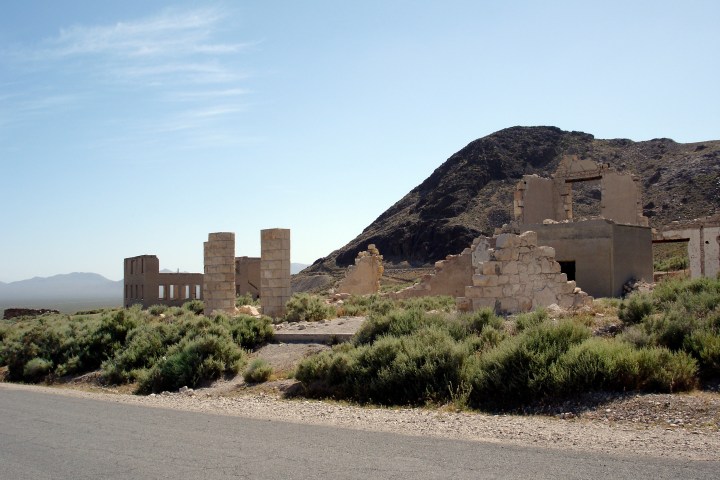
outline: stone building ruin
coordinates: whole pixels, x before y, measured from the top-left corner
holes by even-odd
[[[205,312],[209,314],[215,311],[235,312],[235,296],[247,294],[260,299],[264,308],[263,313],[270,316],[280,316],[284,314],[284,306],[290,296],[290,229],[270,229],[261,231],[261,257],[235,257],[235,235],[231,232],[210,233],[204,245],[204,273],[170,273],[160,272],[158,256],[152,255],[142,255],[124,259],[124,308],[137,304],[145,308],[158,304],[170,306],[181,306],[189,300],[197,299],[205,301]]]
[[[380,280],[383,274],[384,268],[382,262],[383,258],[374,244],[370,244],[366,251],[359,252],[355,260],[355,264],[347,268],[345,277],[341,280],[336,290],[340,293],[356,295],[365,295],[378,293],[380,289]]]
[[[653,243],[682,242],[687,244],[690,274],[691,278],[709,277],[714,278],[720,274],[720,213],[704,218],[681,222],[674,222],[657,230],[653,236]]]

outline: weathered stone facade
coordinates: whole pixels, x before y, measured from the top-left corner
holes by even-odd
[[[654,234],[653,241],[657,243],[666,242],[687,242],[690,273],[691,278],[709,277],[714,278],[720,274],[720,213],[716,215],[690,221],[674,222],[660,229]]]
[[[203,282],[204,288],[205,314],[211,314],[216,311],[233,312],[235,307],[235,234],[230,232],[209,233],[208,241],[204,243],[204,273]]]
[[[380,289],[380,280],[383,274],[384,268],[382,262],[383,258],[377,249],[374,244],[369,244],[367,250],[359,253],[355,260],[355,265],[351,266],[347,269],[345,278],[341,281],[336,289],[338,293],[344,293],[356,295],[366,295],[378,293]]]
[[[291,296],[290,271],[290,229],[276,229],[261,230],[261,243],[260,294],[262,313],[271,317],[282,317],[285,313],[285,305]]]
[[[470,248],[466,248],[460,255],[448,255],[445,260],[436,262],[434,273],[426,275],[416,284],[391,294],[391,298],[400,299],[415,297],[444,295],[455,297],[463,296],[467,285],[472,285],[472,278],[475,271],[472,261],[472,252],[480,240],[478,237]]]
[[[203,282],[203,273],[160,273],[159,258],[154,255],[141,255],[124,259],[124,300],[123,304],[125,308],[138,304],[145,308],[158,304],[162,304],[170,306],[179,306],[190,300],[203,298],[202,286]]]
[[[600,217],[621,224],[648,226],[648,219],[642,215],[642,200],[639,182],[633,175],[617,172],[607,165],[589,160],[582,160],[575,156],[565,156],[552,178],[543,178],[536,175],[527,175],[517,184],[514,197],[513,208],[515,220],[521,225],[532,224],[540,224],[547,220],[560,222],[573,220],[573,206],[572,187],[574,183],[599,180],[601,192],[600,207]]]
[[[537,245],[537,233],[528,231],[520,235],[502,234],[493,238],[482,237],[474,243],[473,262],[476,272],[473,276],[472,285],[466,287],[464,296],[457,299],[459,309],[467,311],[488,307],[499,313],[516,313],[556,304],[563,308],[576,308],[591,303],[593,299],[577,287],[574,281],[568,281],[566,275],[561,273],[560,264],[556,262],[554,248]]]

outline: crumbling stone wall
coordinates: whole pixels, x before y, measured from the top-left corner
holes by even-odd
[[[543,223],[546,219],[560,222],[573,220],[573,204],[572,183],[599,180],[601,192],[600,207],[600,217],[622,224],[648,226],[648,219],[642,215],[642,200],[639,180],[631,174],[617,172],[608,165],[585,159],[580,159],[576,156],[565,156],[551,179],[542,178],[536,175],[527,175],[516,185],[513,206],[515,220],[522,225]]]
[[[209,233],[208,241],[204,243],[204,269],[205,273],[203,278],[205,309],[205,314],[211,314],[216,311],[233,312],[235,308],[235,234],[231,232]]]
[[[488,307],[499,313],[516,313],[556,304],[563,308],[572,308],[590,304],[593,299],[577,287],[574,281],[567,281],[567,276],[561,272],[560,264],[555,261],[555,253],[553,247],[537,246],[537,233],[529,231],[520,235],[510,234],[502,234],[492,239],[486,238],[476,244],[473,264],[476,270],[472,280],[472,285],[466,287],[464,296],[457,299],[459,309],[467,311]]]
[[[261,231],[261,241],[260,294],[262,313],[271,317],[282,317],[285,313],[285,305],[291,295],[290,252],[290,229],[266,229]]]
[[[460,297],[464,295],[465,287],[472,284],[472,277],[475,271],[473,265],[472,254],[482,237],[476,239],[471,247],[464,250],[460,254],[447,256],[445,260],[435,262],[435,273],[425,275],[420,282],[390,295],[394,299],[402,299],[414,297],[445,295],[455,297]]]
[[[355,265],[348,267],[345,277],[339,284],[337,288],[337,293],[344,293],[356,295],[366,295],[378,293],[380,289],[380,282],[384,269],[382,262],[383,258],[374,244],[369,244],[367,251],[359,252],[355,260]]]
[[[688,258],[691,278],[709,277],[714,278],[720,274],[720,213],[713,216],[682,222],[674,222],[658,230],[653,237],[653,242],[657,243],[664,242],[685,241],[688,245]]]

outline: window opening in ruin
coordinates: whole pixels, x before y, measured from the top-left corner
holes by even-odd
[[[144,285],[140,285],[140,299],[144,300]]]
[[[165,285],[159,285],[159,291],[158,295],[159,299],[165,299],[166,297]]]
[[[659,242],[653,242],[653,268],[655,272],[662,272],[681,271],[689,268],[689,257],[688,253],[689,239],[680,239],[682,240]]]
[[[184,299],[189,299],[190,297],[190,287],[191,286],[187,285],[185,286],[184,287]]]
[[[129,298],[129,286],[127,283],[125,286],[125,298]]]
[[[566,274],[568,281],[576,281],[576,261],[559,261],[561,272],[562,273]]]
[[[144,273],[144,259],[141,259],[141,272],[139,273]]]
[[[170,285],[169,288],[169,294],[171,299],[176,299],[177,297],[177,289],[175,285]]]
[[[572,204],[573,220],[577,220],[582,218],[599,217],[602,215],[601,206],[601,190],[600,179],[592,179],[590,180],[575,181],[570,183],[572,190]]]
[[[198,299],[201,297],[201,289],[200,285],[195,285],[195,298]]]

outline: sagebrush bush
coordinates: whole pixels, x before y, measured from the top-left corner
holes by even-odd
[[[266,360],[259,358],[257,358],[252,361],[244,372],[243,377],[246,382],[253,383],[261,383],[269,380],[273,372],[271,365]]]
[[[316,295],[312,295],[307,293],[294,293],[286,304],[286,311],[285,320],[290,322],[309,321],[320,321],[332,317],[335,313],[335,309],[325,303],[324,299]]]
[[[197,315],[199,315],[203,313],[205,307],[203,301],[198,299],[194,299],[184,303],[182,306],[183,309],[191,312]]]
[[[648,316],[653,313],[654,308],[651,296],[648,294],[640,293],[633,294],[619,306],[618,317],[626,323],[630,325],[640,323]]]
[[[224,373],[237,373],[244,359],[243,350],[233,342],[229,332],[223,336],[208,334],[202,334],[193,338],[185,338],[178,343],[170,347],[164,357],[160,359],[139,379],[138,392],[145,393],[176,390],[183,386],[196,387],[202,382],[219,378]]]
[[[51,361],[41,358],[33,358],[24,365],[23,372],[23,379],[30,381],[39,381],[52,371],[53,365]]]
[[[366,316],[372,314],[377,314],[384,315],[394,308],[394,302],[384,297],[374,294],[364,296],[358,295],[354,295],[344,301],[343,304],[336,307],[336,312],[337,316]]]
[[[155,304],[157,305],[153,305],[148,308],[149,313],[156,316],[161,314],[165,312],[168,308],[168,306],[167,305],[159,304]]]
[[[250,349],[268,342],[272,339],[274,332],[271,320],[267,317],[256,318],[248,315],[241,315],[228,319],[228,326],[235,342],[242,346],[243,348]]]
[[[515,320],[517,329],[521,331],[534,327],[541,324],[548,319],[548,315],[546,309],[540,308],[532,312],[526,313],[522,313],[516,316]]]
[[[251,294],[247,293],[245,294],[237,296],[235,302],[235,307],[239,307],[247,305],[252,306],[259,306],[260,304],[259,299],[255,299]]]

